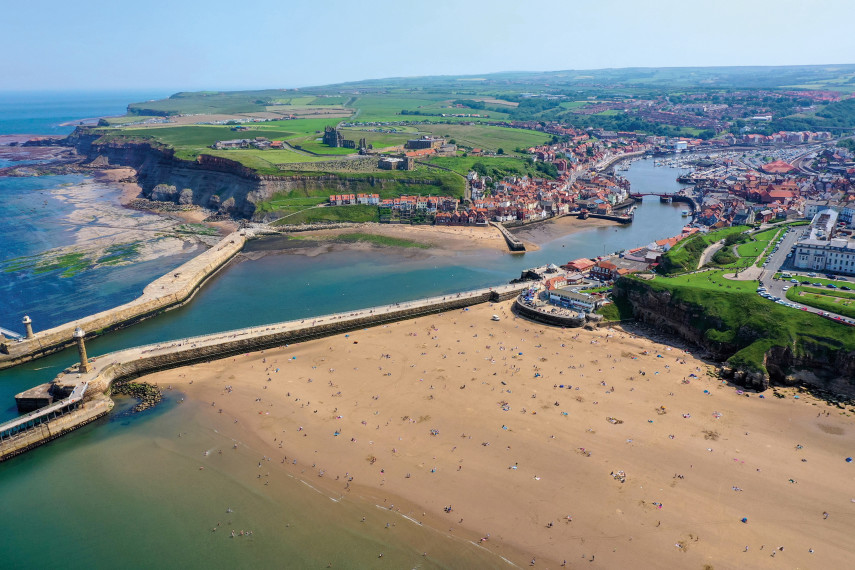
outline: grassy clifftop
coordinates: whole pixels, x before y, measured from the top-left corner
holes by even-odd
[[[662,323],[681,330],[684,335],[699,341],[735,368],[768,373],[768,355],[772,352],[787,352],[796,360],[833,360],[836,351],[855,352],[855,335],[850,327],[827,320],[814,314],[782,306],[757,296],[753,291],[755,283],[750,281],[729,282],[718,275],[697,274],[689,277],[676,278],[656,277],[649,281],[633,277],[620,279],[615,287],[615,295],[630,302],[636,315],[646,315],[649,320],[658,316]],[[774,362],[776,366],[786,367],[788,362]]]

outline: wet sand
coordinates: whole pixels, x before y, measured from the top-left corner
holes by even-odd
[[[366,233],[410,240],[430,245],[439,250],[458,251],[468,250],[473,248],[490,249],[507,252],[507,245],[501,233],[493,227],[445,226],[417,226],[390,224],[367,223],[349,228],[342,229],[301,232],[294,234],[306,238],[317,237],[322,239],[355,232]],[[614,226],[614,222],[596,219],[578,220],[574,217],[564,217],[527,226],[513,230],[514,235],[525,242],[528,251],[536,251],[540,244],[568,235],[595,227]]]
[[[552,329],[513,317],[508,302],[387,325],[292,346],[159,373],[146,380],[184,390],[190,398],[211,405],[202,419],[224,436],[243,442],[271,458],[270,484],[293,475],[330,494],[389,509],[445,533],[470,540],[520,565],[559,566],[602,568],[628,567],[643,559],[645,567],[846,567],[854,554],[850,535],[855,531],[855,464],[844,462],[852,453],[853,416],[793,389],[778,390],[783,397],[743,393],[708,374],[710,367],[675,345],[670,347],[616,328],[593,331]]]

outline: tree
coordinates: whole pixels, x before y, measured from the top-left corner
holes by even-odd
[[[504,155],[505,153],[503,149],[504,148],[499,147],[497,150],[497,154],[500,155]]]
[[[477,162],[472,165],[472,170],[481,176],[486,176],[487,174],[487,170],[486,166],[482,163],[481,162]]]

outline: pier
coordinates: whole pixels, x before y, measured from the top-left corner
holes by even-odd
[[[66,370],[48,386],[35,387],[34,396],[71,386],[75,387],[67,398],[0,425],[0,452],[0,461],[47,442],[105,414],[112,408],[113,402],[104,394],[114,382],[143,376],[157,371],[189,365],[349,332],[383,324],[459,309],[478,304],[512,299],[529,286],[525,282],[506,285],[316,317],[240,329],[132,348],[84,360],[90,371],[84,373],[82,363]],[[73,392],[80,385],[86,386],[81,391]],[[17,396],[24,400],[28,391]]]
[[[6,368],[51,354],[74,344],[73,332],[78,326],[90,332],[87,337],[92,338],[106,332],[130,325],[170,309],[178,307],[189,301],[206,280],[214,274],[243,249],[245,242],[255,236],[255,230],[242,230],[228,235],[211,248],[146,286],[141,296],[125,304],[49,329],[31,334],[32,324],[28,317],[23,318],[28,332],[25,338],[19,335],[13,340],[0,338],[0,369]],[[15,333],[5,335],[12,337]]]
[[[490,224],[498,229],[505,239],[509,249],[512,252],[518,252],[522,253],[526,251],[524,243],[511,234],[503,224],[495,222],[489,222]]]

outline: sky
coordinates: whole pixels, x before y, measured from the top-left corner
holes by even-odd
[[[553,0],[545,3],[526,0],[361,0],[146,0],[142,2],[91,0],[0,0],[0,36],[4,50],[0,62],[0,91],[76,90],[292,88],[384,77],[479,74],[503,71],[545,71],[575,69],[741,65],[855,64],[855,0]]]

